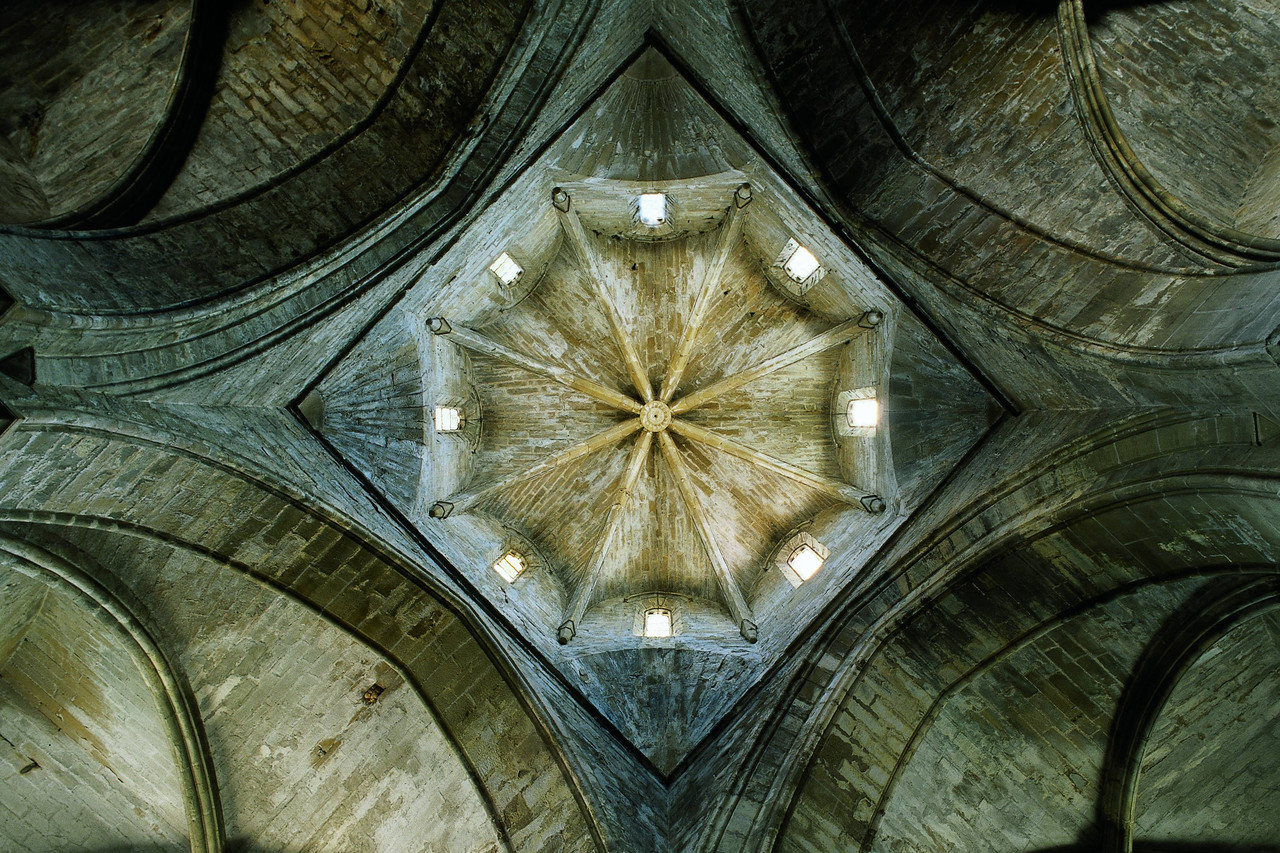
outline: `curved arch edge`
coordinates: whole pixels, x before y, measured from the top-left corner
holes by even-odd
[[[1133,853],[1135,809],[1139,778],[1148,740],[1159,716],[1182,676],[1208,648],[1245,620],[1280,606],[1280,575],[1241,581],[1237,578],[1225,579],[1214,587],[1212,597],[1197,603],[1199,612],[1189,618],[1184,613],[1175,614],[1152,639],[1125,687],[1109,734],[1103,766],[1097,813],[1100,833],[1100,850],[1104,853]]]
[[[164,722],[179,772],[191,846],[194,853],[221,853],[226,843],[224,822],[212,758],[196,702],[159,645],[136,614],[120,599],[72,563],[44,549],[0,531],[0,553],[12,560],[17,571],[68,594],[75,601],[99,614],[104,614],[119,634],[127,640],[126,647],[152,693]]]
[[[1169,237],[1201,256],[1227,267],[1270,267],[1280,262],[1280,241],[1249,234],[1211,220],[1196,211],[1164,187],[1140,161],[1120,127],[1103,88],[1089,34],[1083,0],[1061,0],[1057,11],[1059,40],[1071,94],[1086,137],[1097,161],[1136,210]]]

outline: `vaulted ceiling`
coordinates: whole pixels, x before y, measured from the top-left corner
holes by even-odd
[[[397,0],[137,3],[9,4],[0,12],[0,651],[0,846],[7,850],[891,851],[960,850],[1280,850],[1280,713],[1277,708],[1280,395],[1279,6],[1266,2],[1085,3],[581,0],[516,3]],[[850,397],[878,399],[873,428],[844,418]],[[644,610],[670,610],[672,637],[644,637]],[[809,580],[787,566],[800,544],[825,558]],[[798,243],[822,265],[811,277],[783,268]],[[637,217],[640,193],[665,194],[662,222]],[[489,268],[505,252],[523,271],[509,282]],[[493,569],[510,552],[524,569],[511,583]]]

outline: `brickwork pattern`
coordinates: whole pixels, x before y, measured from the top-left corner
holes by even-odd
[[[1204,265],[1189,256],[1172,266],[1134,261],[1128,248],[1077,249],[1059,233],[1004,215],[970,195],[903,155],[884,131],[880,118],[857,82],[858,71],[831,28],[797,28],[795,21],[824,19],[818,2],[803,12],[760,0],[744,0],[742,8],[762,57],[770,69],[796,131],[807,144],[830,187],[864,219],[859,237],[890,251],[913,253],[947,271],[941,282],[966,301],[991,302],[1037,329],[1145,352],[1151,349],[1178,351],[1225,349],[1268,337],[1280,308],[1276,293],[1255,274],[1220,275],[1201,271]],[[1071,199],[1076,208],[1091,212],[1106,197],[1095,192]],[[1088,247],[1106,245],[1112,230],[1090,232]],[[1023,156],[1037,144],[1019,132],[1014,144]],[[1044,102],[1035,89],[1026,90],[1039,107],[1028,107],[1028,115],[1040,115]],[[1261,316],[1251,311],[1263,305]]]
[[[890,384],[882,404],[882,415],[889,428],[896,493],[904,503],[916,501],[936,482],[936,474],[954,467],[957,459],[981,437],[981,431],[989,427],[999,415],[999,407],[977,382],[956,372],[951,354],[912,316],[904,315],[896,329]],[[949,400],[949,406],[939,408],[932,400]]]
[[[434,703],[443,723],[479,777],[513,848],[537,850],[554,837],[567,850],[591,850],[595,843],[577,803],[534,720],[467,627],[456,616],[355,539],[271,493],[190,458],[73,431],[28,433],[13,445],[13,430],[6,437],[9,453],[31,452],[46,460],[72,460],[78,475],[46,468],[41,474],[5,458],[0,467],[11,478],[0,513],[12,518],[48,518],[61,511],[84,514],[120,528],[196,545],[204,552],[286,589],[397,661]]]
[[[1220,222],[1265,237],[1280,237],[1280,218],[1275,211],[1277,147],[1276,124],[1280,116],[1276,65],[1269,60],[1280,40],[1280,22],[1249,3],[1205,4],[1182,2],[1111,11],[1089,29],[1106,95],[1124,134],[1140,160],[1171,193]]]
[[[1258,807],[1259,803],[1275,802],[1280,793],[1277,783],[1277,764],[1280,760],[1280,732],[1275,709],[1280,706],[1280,688],[1274,676],[1280,663],[1280,621],[1274,611],[1249,620],[1220,639],[1183,675],[1150,734],[1139,779],[1135,815],[1134,843],[1179,841],[1262,849],[1280,836],[1280,819],[1272,809]]]
[[[197,696],[216,766],[228,838],[271,849],[449,851],[497,852],[501,843],[484,805],[451,743],[421,699],[390,662],[291,598],[209,559],[162,543],[95,531],[60,528],[61,538],[96,556],[101,565],[148,603],[151,617],[161,625]],[[384,689],[370,702],[364,693],[376,684]]]
[[[428,431],[436,400],[424,400],[422,372],[416,342],[398,335],[400,324],[396,324],[390,357],[382,347],[360,348],[319,386],[324,397],[324,415],[320,430],[357,469],[362,472],[397,506],[407,513],[412,511],[418,498]],[[439,402],[461,402],[450,399]]]
[[[833,783],[819,794],[821,805],[791,798],[795,786],[827,785],[819,776],[843,773],[845,747],[836,748],[830,764],[804,764],[820,733],[834,718],[824,710],[861,682],[906,607],[903,598],[942,603],[935,585],[985,552],[999,551],[1014,517],[1022,530],[1052,529],[1054,514],[1066,505],[1080,506],[1126,482],[1156,481],[1143,488],[1147,510],[1137,517],[1125,511],[1086,542],[1067,547],[1045,544],[1051,570],[1038,560],[1020,564],[999,582],[983,582],[984,574],[973,575],[966,598],[934,613],[911,650],[950,648],[953,657],[942,671],[953,678],[1008,640],[1093,590],[1101,592],[1132,581],[1137,574],[1186,571],[1200,560],[1272,561],[1276,553],[1265,508],[1254,495],[1220,507],[1217,497],[1195,502],[1196,508],[1161,505],[1168,482],[1193,483],[1172,473],[1217,457],[1226,470],[1240,465],[1252,453],[1249,423],[1243,419],[1194,420],[1143,415],[1109,425],[1085,440],[1060,417],[1032,428],[1039,438],[1062,449],[1046,457],[1034,444],[1015,441],[1011,432],[995,438],[955,481],[945,502],[967,507],[966,489],[983,493],[968,515],[954,518],[925,543],[900,543],[902,574],[860,604],[840,627],[792,659],[783,682],[791,684],[786,702],[775,707],[773,700],[754,703],[722,740],[727,751],[737,739],[752,755],[742,776],[727,778],[718,771],[714,752],[693,768],[673,794],[692,803],[726,797],[711,813],[678,829],[690,837],[703,836],[697,849],[768,850],[780,822],[806,820],[806,831],[795,834],[815,845],[837,845],[840,829],[828,834],[820,827],[853,819],[862,808],[862,830],[847,829],[849,839],[862,836],[879,793],[856,794]],[[892,654],[885,656],[886,684],[896,685],[885,697],[898,696],[904,680],[912,703],[889,699],[894,718],[923,712],[935,691],[916,692]],[[1203,527],[1220,532],[1216,538],[1163,548],[1182,537],[1168,526],[1196,529],[1195,514],[1208,511],[1214,519]],[[865,774],[848,765],[869,790],[878,792],[896,758]],[[1114,542],[1115,552],[1090,559],[1089,543]],[[1052,471],[1027,478],[1013,471]],[[877,737],[865,731],[859,750]],[[1171,553],[1180,555],[1184,562],[1167,564]],[[1063,572],[1090,580],[1065,581]],[[1076,510],[1083,520],[1094,510]],[[1028,588],[1042,581],[1052,588]],[[992,489],[992,478],[1007,485]]]
[[[1027,556],[1011,555],[1005,567],[997,563],[917,618],[921,622],[900,638],[895,651],[881,650],[877,656],[886,670],[879,676],[875,667],[862,674],[826,735],[787,830],[787,836],[805,840],[795,849],[820,849],[823,844],[854,843],[868,832],[888,769],[898,764],[901,751],[924,712],[923,703],[911,711],[903,696],[914,696],[921,704],[964,670],[956,649],[972,655],[998,648],[1002,637],[1013,638],[1029,620],[1045,620],[1070,607],[1072,601],[1123,583],[1131,573],[1154,574],[1192,569],[1198,561],[1219,560],[1243,564],[1274,561],[1279,550],[1273,522],[1259,515],[1278,511],[1253,499],[1203,501],[1194,497],[1164,497],[1125,505],[1111,514],[1092,517],[1053,536],[1029,544]],[[1183,519],[1198,533],[1189,541],[1177,534]],[[1003,707],[1000,717],[1017,719],[1016,707]],[[1025,702],[1015,691],[1004,698]],[[950,621],[963,613],[964,622]]]
[[[1090,833],[1109,721],[1126,679],[1145,644],[1165,619],[1203,583],[1195,579],[1142,588],[1087,610],[1010,649],[979,670],[916,730],[905,768],[898,768],[871,850],[1004,849],[1036,849],[1073,844]]]
[[[831,719],[822,709],[836,706],[875,645],[874,628],[894,604],[927,579],[930,572],[964,559],[973,544],[999,528],[997,506],[1008,500],[1024,508],[1047,501],[1054,492],[1052,485],[1021,483],[1035,495],[1023,500],[1017,486],[983,500],[990,514],[985,523],[950,522],[957,526],[928,543],[915,545],[926,550],[906,576],[872,594],[863,588],[851,593],[861,606],[838,630],[803,647],[793,655],[779,682],[789,686],[778,706],[757,700],[738,718],[729,733],[682,778],[673,793],[673,837],[690,839],[686,847],[718,851],[769,850],[806,771],[806,764],[819,736],[819,726]],[[1020,445],[1007,430],[994,436],[981,458],[962,471],[950,494],[958,505],[968,505],[981,492],[988,489],[992,470],[1004,471],[1000,479],[1030,464],[1037,455],[1080,438],[1067,422],[1037,422],[1034,431],[1039,441]],[[717,761],[737,748],[750,755],[741,772],[727,778]],[[927,528],[935,522],[927,517],[937,509],[929,509],[922,520]],[[1120,427],[1114,424],[1105,434],[1112,437]],[[1058,468],[1069,467],[1062,459],[1055,459]]]
[[[1061,239],[1143,263],[1175,266],[1184,261],[1112,189],[1088,147],[1065,79],[1055,17],[980,1],[937,9],[936,4],[918,0],[890,6],[874,3],[844,5],[841,18],[894,129],[925,162],[988,203]]]
[[[0,746],[3,757],[0,785],[0,846],[7,850],[44,851],[53,843],[64,849],[92,849],[107,842],[140,850],[163,850],[185,841],[187,824],[172,751],[154,699],[119,636],[94,615],[53,590],[9,657],[0,667]]]
[[[44,237],[0,233],[0,274],[26,304],[72,311],[124,311],[170,307],[204,301],[246,286],[330,247],[434,176],[464,133],[514,39],[527,8],[493,1],[481,3],[450,2],[443,6],[393,98],[364,131],[311,166],[226,207],[207,209],[168,225],[153,224],[116,233],[73,234]],[[156,274],[172,269],[173,258],[185,259],[177,274]]]
[[[428,0],[360,0],[276,0],[266,3],[244,3],[231,9],[219,82],[199,134],[184,167],[149,218],[162,219],[214,203],[268,182],[330,145],[366,118],[395,79],[434,4]]]
[[[9,209],[7,188],[0,183],[0,223],[20,222],[69,212],[98,197],[124,176],[166,114],[171,89],[175,86],[190,16],[190,3],[185,0],[150,0],[140,3],[120,4],[100,0],[78,3],[63,14],[50,15],[45,3],[13,0],[0,13],[0,100],[0,130],[37,184],[45,204],[24,217]]]
[[[1053,537],[1031,546],[1031,552],[1043,556],[1014,560],[1012,570],[992,568],[987,582],[981,574],[957,593],[958,600],[941,599],[900,642],[909,644],[895,653],[881,650],[879,658],[889,669],[882,687],[872,687],[870,671],[863,674],[827,736],[833,752],[820,751],[793,821],[804,820],[794,831],[811,844],[830,837],[817,826],[835,817],[854,838],[864,833],[881,784],[869,767],[891,767],[898,761],[893,739],[906,737],[923,709],[908,713],[902,695],[921,695],[921,684],[939,684],[935,678],[949,679],[964,669],[954,650],[974,654],[1018,633],[1014,627],[1028,619],[1046,619],[1076,598],[1122,583],[1126,574],[1168,572],[1210,557],[1244,563],[1275,560],[1274,524],[1252,525],[1245,519],[1270,510],[1249,499],[1226,505],[1189,498],[1164,497],[1118,509],[1110,519],[1103,516],[1082,522],[1081,532],[1068,527],[1065,544]],[[870,703],[896,695],[893,706],[876,706],[891,717],[878,720],[872,736],[860,732],[859,723]],[[1169,519],[1193,519],[1200,540],[1172,546],[1179,538]],[[832,797],[848,803],[852,791],[864,791],[862,805],[848,814],[831,811]],[[849,749],[868,766],[852,777]],[[927,662],[901,675],[905,660]],[[948,617],[965,613],[965,622],[949,624]],[[1043,587],[1053,577],[1053,589]],[[1007,572],[998,584],[994,577]],[[937,656],[948,649],[945,661]]]
[[[1083,636],[1033,650],[1034,695],[1008,665],[964,687],[964,674],[1027,632],[1048,626],[1090,597],[1206,569],[1277,561],[1276,446],[1252,413],[1280,417],[1276,362],[1261,348],[1278,315],[1273,272],[1209,275],[1115,213],[1114,201],[1094,194],[1060,93],[1046,6],[1019,22],[1008,3],[947,5],[946,15],[900,15],[892,5],[749,1],[696,5],[640,2],[539,6],[479,128],[464,131],[481,152],[451,172],[447,192],[378,234],[380,242],[287,274],[244,297],[191,309],[178,317],[47,317],[19,306],[0,323],[1,355],[35,342],[44,386],[30,392],[0,378],[3,403],[28,417],[0,437],[0,519],[111,531],[73,539],[92,552],[134,539],[204,553],[218,566],[280,590],[358,639],[357,653],[396,663],[431,707],[519,850],[620,850],[745,851],[822,848],[862,838],[891,779],[881,844],[923,845],[908,823],[933,807],[940,774],[984,831],[977,848],[1022,845],[1038,791],[1057,790],[1070,806],[1043,816],[1067,839],[1090,780],[1050,778],[1010,791],[1011,780],[961,766],[978,740],[1022,768],[1072,747],[1080,769],[1105,712],[1086,673],[1106,655]],[[802,186],[1021,407],[876,559],[869,580],[851,585],[819,630],[795,643],[763,689],[749,694],[668,791],[489,618],[468,608],[457,582],[383,512],[280,405],[312,377],[314,352],[337,353],[404,282],[379,278],[405,246],[439,247],[444,229],[482,199],[490,178],[508,176],[539,146],[635,46],[654,19],[684,51],[709,50],[692,64],[761,135]],[[225,212],[155,230],[49,246],[8,232],[0,237],[0,279],[30,304],[87,311],[152,308],[226,292],[330,244],[330,237],[375,215],[431,169],[399,168],[418,136],[389,132],[362,149],[358,141]],[[1138,811],[1167,832],[1178,794],[1175,767],[1239,728],[1232,709],[1276,700],[1210,665],[1196,682],[1222,702],[1191,698],[1166,720],[1207,736],[1160,740],[1145,780],[1155,797]],[[843,14],[894,120],[934,162],[908,162],[863,93],[843,42],[819,23]],[[1186,786],[1222,789],[1221,809],[1243,812],[1252,780],[1274,778],[1261,761],[1220,766],[1209,756],[1185,776]],[[860,700],[876,709],[888,740],[922,732],[913,758],[875,745],[879,730],[849,711]],[[1257,211],[1278,209],[1264,199],[1276,164],[1263,158],[1252,177]],[[945,105],[949,85],[991,103],[990,113]],[[1004,53],[1021,53],[1037,73],[1002,82]],[[1182,3],[1111,10],[1111,21],[1169,14]],[[507,57],[503,26],[479,21],[496,62]],[[1231,78],[1211,57],[1194,56],[1188,73]],[[957,138],[997,166],[948,156]],[[50,388],[85,383],[136,396],[128,398]],[[955,685],[932,724],[918,729],[936,698]],[[1015,719],[1028,724],[1000,740],[982,736]],[[281,602],[261,624],[288,631]],[[451,92],[406,86],[420,104]],[[352,663],[339,703],[367,670]],[[1069,690],[1089,718],[1063,713]],[[1206,184],[1244,173],[1205,168]],[[942,816],[955,838],[974,831]],[[1275,755],[1261,733],[1250,752]],[[474,55],[451,55],[451,66],[465,68]]]

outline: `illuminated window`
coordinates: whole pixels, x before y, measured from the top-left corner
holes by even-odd
[[[792,552],[787,561],[788,565],[802,581],[806,581],[813,577],[824,563],[824,558],[812,547],[808,544],[801,544]]]
[[[504,252],[488,267],[504,286],[509,286],[516,282],[522,274],[523,270],[508,253]]]
[[[846,419],[849,427],[876,427],[878,420],[878,403],[876,397],[870,397],[859,399],[852,399],[848,401],[846,412]]]
[[[666,196],[662,193],[647,193],[640,195],[638,205],[638,218],[645,226],[656,227],[666,221]]]
[[[795,282],[804,282],[818,270],[820,266],[819,262],[809,249],[792,241],[795,247],[783,265],[785,271]]]
[[[508,583],[513,583],[516,579],[526,568],[526,563],[521,556],[513,552],[508,552],[494,564],[493,569]]]
[[[653,608],[645,611],[644,618],[644,637],[672,637],[672,614],[670,610],[665,608]]]
[[[434,425],[437,432],[448,432],[460,430],[462,423],[462,418],[460,410],[454,407],[442,406],[436,406],[434,412]]]

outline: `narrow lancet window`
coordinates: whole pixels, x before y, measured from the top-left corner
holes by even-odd
[[[808,544],[801,544],[792,552],[787,561],[788,565],[803,582],[812,578],[823,565],[824,559],[815,549]]]
[[[508,583],[513,583],[526,568],[526,564],[523,558],[514,552],[509,552],[494,563],[493,569]]]
[[[785,271],[795,282],[803,282],[807,280],[819,269],[820,265],[817,259],[809,249],[802,245],[796,244],[794,249],[783,265]]]
[[[434,411],[434,425],[437,432],[451,432],[460,430],[462,425],[462,416],[460,410],[454,407],[437,405]]]
[[[644,637],[672,637],[672,615],[671,610],[664,608],[652,608],[645,611],[644,618]]]
[[[510,286],[518,280],[523,272],[523,269],[508,253],[504,252],[488,267],[504,286]]]
[[[667,214],[666,205],[666,196],[662,193],[647,193],[640,195],[638,203],[638,217],[641,223],[649,227],[657,227],[666,221]]]
[[[879,410],[877,399],[873,396],[859,399],[852,399],[848,401],[846,412],[846,420],[850,428],[875,428],[878,422]]]

